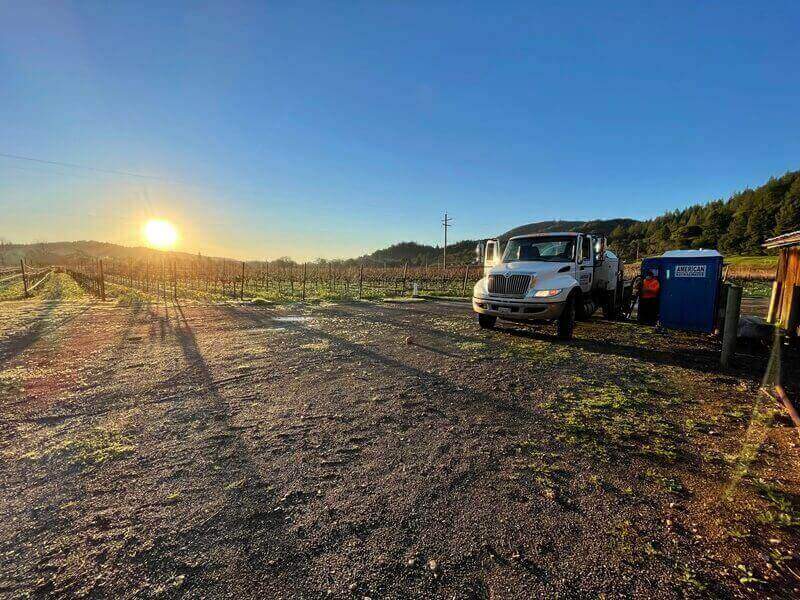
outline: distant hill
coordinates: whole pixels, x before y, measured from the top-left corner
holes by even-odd
[[[501,234],[496,234],[486,237],[496,237],[503,241],[515,236],[537,233],[548,233],[566,231],[593,232],[608,236],[618,227],[627,227],[637,223],[636,219],[618,219],[583,221],[564,221],[556,220],[536,222],[520,226]],[[440,246],[425,245],[414,242],[402,242],[361,257],[364,261],[380,264],[389,264],[406,263],[418,265],[428,264],[433,265],[441,263],[443,254]],[[475,259],[475,250],[478,240],[463,240],[447,246],[448,264],[465,264]]]
[[[626,227],[640,222],[632,219],[618,218],[619,219],[580,221],[546,221],[536,222],[514,228],[500,235],[499,238],[504,241],[511,237],[536,233],[568,232],[575,231],[587,233],[596,233],[609,236],[614,229],[619,226]]]
[[[55,242],[41,242],[30,244],[16,244],[0,241],[0,266],[15,266],[19,264],[20,259],[24,258],[27,264],[38,265],[60,264],[73,265],[89,259],[106,258],[126,260],[130,258],[134,260],[157,260],[163,257],[196,257],[196,255],[182,252],[165,252],[144,247],[128,247],[112,243],[93,241]]]
[[[702,248],[717,249],[727,255],[761,255],[766,253],[760,245],[769,237],[800,229],[800,170],[771,178],[762,186],[735,193],[727,200],[717,200],[668,212],[658,217],[643,221],[624,218],[586,221],[542,221],[519,226],[503,233],[491,232],[487,236],[505,240],[516,235],[565,231],[593,232],[607,235],[612,248],[624,257],[656,254],[668,249]],[[91,241],[43,243],[21,245],[4,242],[0,237],[0,266],[18,264],[21,257],[32,264],[65,264],[79,262],[88,258],[143,259],[155,260],[163,256],[196,257],[186,253],[166,253],[143,247],[126,247],[114,244]],[[418,265],[434,265],[442,263],[442,247],[409,241],[397,243],[364,256],[336,262],[396,265],[406,263]],[[463,240],[447,246],[448,264],[465,264],[473,261],[477,240]]]

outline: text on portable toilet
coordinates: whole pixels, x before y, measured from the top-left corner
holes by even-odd
[[[687,277],[706,278],[706,264],[699,265],[697,264],[689,264],[687,265],[676,265],[675,270],[675,277]]]

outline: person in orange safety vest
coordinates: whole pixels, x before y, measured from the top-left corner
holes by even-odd
[[[658,321],[659,309],[660,284],[653,271],[649,270],[646,275],[642,283],[639,301],[638,317],[640,322],[644,324],[653,325]]]

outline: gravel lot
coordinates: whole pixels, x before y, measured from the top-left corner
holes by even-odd
[[[307,598],[800,597],[800,447],[788,420],[758,388],[767,357],[739,355],[735,373],[719,372],[717,340],[598,320],[578,324],[572,343],[555,341],[554,327],[478,329],[466,304],[443,302],[259,306],[248,304],[113,304],[78,298],[0,304],[0,595],[7,597],[220,597]],[[790,364],[789,382],[798,382],[796,361]]]

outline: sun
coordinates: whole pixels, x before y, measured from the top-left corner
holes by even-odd
[[[150,219],[144,226],[143,231],[145,239],[150,246],[161,249],[168,249],[173,248],[179,236],[176,229],[169,221],[158,219]]]

